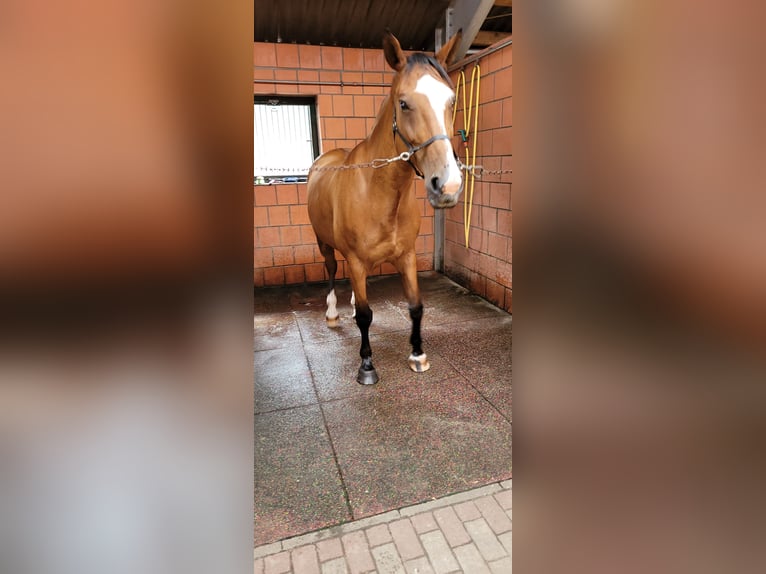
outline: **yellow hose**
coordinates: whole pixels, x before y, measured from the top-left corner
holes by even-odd
[[[464,107],[463,119],[464,125],[465,165],[475,165],[478,127],[478,114],[480,91],[480,84],[481,74],[480,67],[477,63],[472,69],[471,80],[470,97],[466,108],[466,84],[465,73],[461,70],[456,83],[456,99],[459,97],[462,86],[462,99]],[[464,198],[464,220],[465,246],[469,247],[469,237],[470,233],[475,179],[473,172],[469,171],[469,180]],[[458,106],[457,101],[453,111],[453,125],[455,119]],[[473,136],[472,145],[470,151],[467,142],[471,140]],[[473,119],[473,130],[471,130],[471,123]]]

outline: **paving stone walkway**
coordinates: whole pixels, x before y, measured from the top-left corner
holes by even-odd
[[[254,548],[254,574],[446,574],[453,573],[476,574],[512,574],[512,479],[321,530]]]

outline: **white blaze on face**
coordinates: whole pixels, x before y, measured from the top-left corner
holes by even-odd
[[[415,88],[415,92],[422,94],[426,96],[433,110],[440,129],[440,133],[450,136],[447,131],[444,119],[447,105],[454,96],[452,89],[443,82],[428,74],[424,74],[418,81]],[[444,184],[447,189],[452,189],[457,190],[462,181],[460,169],[458,167],[453,154],[451,145],[445,146],[445,158],[446,172],[444,180]]]

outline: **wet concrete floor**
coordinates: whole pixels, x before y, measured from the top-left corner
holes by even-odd
[[[437,273],[424,272],[419,275],[424,307],[422,335],[431,368],[423,373],[414,373],[408,367],[410,320],[398,276],[370,278],[368,292],[374,316],[370,332],[373,360],[381,380],[375,386],[362,386],[354,381],[359,364],[360,333],[351,315],[349,282],[336,283],[340,324],[332,330],[324,323],[326,284],[256,289],[254,314],[255,504],[255,546],[458,492],[511,477],[512,394],[511,389],[511,316]]]

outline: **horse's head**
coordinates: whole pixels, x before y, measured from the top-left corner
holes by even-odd
[[[398,40],[388,31],[383,40],[384,53],[388,63],[397,73],[392,84],[391,99],[393,106],[393,127],[397,148],[412,153],[411,161],[424,178],[429,202],[435,208],[445,208],[455,206],[463,189],[463,178],[452,147],[450,137],[453,133],[454,87],[444,68],[454,55],[461,37],[461,31],[452,37],[434,57],[421,53],[404,56]]]

